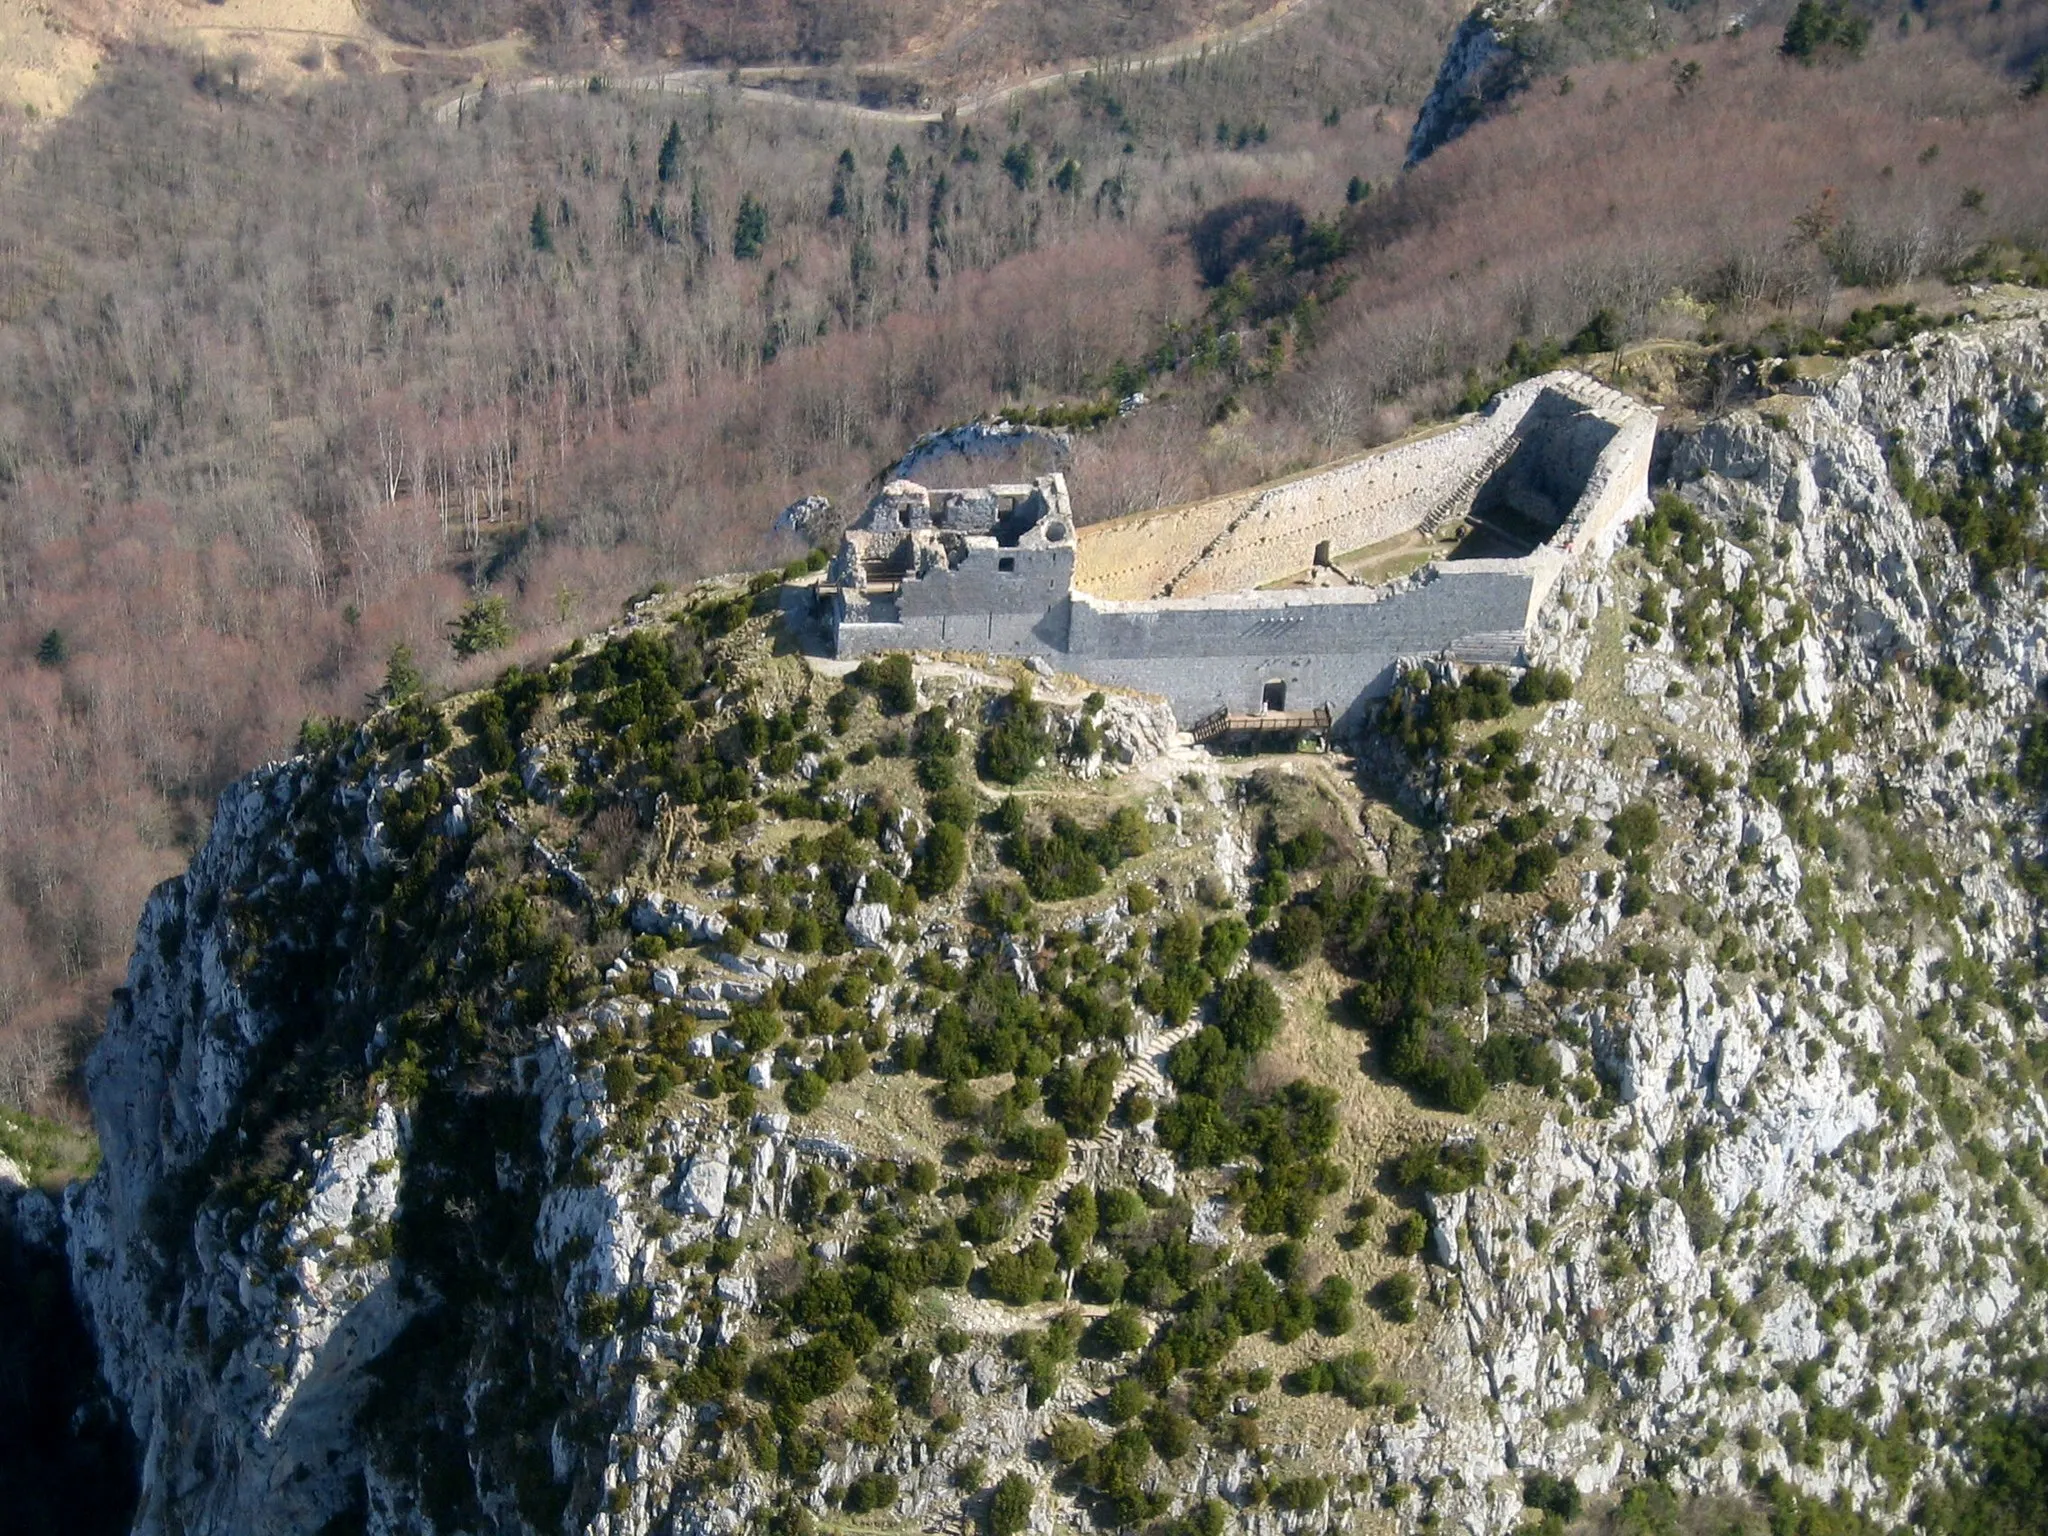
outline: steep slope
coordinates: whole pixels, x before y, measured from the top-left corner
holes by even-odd
[[[1578,881],[1577,898],[1516,924],[1497,1016],[1518,1028],[1533,1013],[1591,1099],[1578,1113],[1519,1118],[1494,1145],[1513,1164],[1482,1189],[1433,1201],[1444,1438],[1472,1485],[1517,1466],[1593,1483],[1660,1470],[1693,1490],[1731,1490],[1762,1475],[1891,1514],[1983,1393],[2002,1407],[2039,1389],[2043,1255],[2035,1238],[2048,1119],[2034,977],[2041,850],[2037,732],[2044,632],[2036,549],[2048,333],[2033,319],[1919,342],[1847,367],[1830,383],[1711,425],[1676,445],[1667,499],[1631,560],[1577,592],[1554,633],[1554,660],[1588,669],[1578,696],[1529,730],[1535,805],[1620,826],[1634,809],[1655,840]],[[1426,1471],[1427,1440],[1395,1465]],[[1957,531],[1930,516],[1933,482]]]
[[[969,1516],[999,1535],[1059,1525],[1506,1530],[1616,1495],[1652,1511],[1715,1496],[1738,1526],[1759,1511],[1944,1526],[1943,1489],[1975,1486],[1974,1435],[2040,1408],[2044,1044],[2035,967],[2048,762],[2037,692],[2048,657],[2037,553],[2048,329],[2036,317],[1934,329],[1810,379],[1754,409],[1673,436],[1666,491],[1615,562],[1574,574],[1527,675],[1411,673],[1363,759],[1374,794],[1334,758],[1225,759],[1179,745],[1155,705],[937,659],[832,676],[775,647],[775,576],[646,600],[618,630],[472,698],[430,705],[395,667],[385,709],[232,789],[191,872],[155,893],[91,1080],[106,1163],[69,1201],[74,1277],[144,1454],[141,1530],[808,1531],[819,1517],[893,1530]]]

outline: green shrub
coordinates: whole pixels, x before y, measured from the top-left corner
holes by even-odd
[[[1391,1172],[1400,1186],[1442,1197],[1464,1192],[1482,1181],[1489,1163],[1485,1144],[1472,1137],[1451,1137],[1434,1146],[1416,1145],[1394,1161]]]
[[[1609,822],[1610,834],[1606,847],[1608,853],[1624,860],[1648,851],[1661,835],[1661,823],[1655,807],[1646,801],[1637,801],[1619,811]]]
[[[1203,932],[1201,962],[1210,975],[1220,981],[1227,975],[1250,943],[1250,930],[1243,920],[1233,914],[1217,919],[1206,926]]]
[[[1542,703],[1565,700],[1572,696],[1573,686],[1570,676],[1562,670],[1539,665],[1528,668],[1516,682],[1510,694],[1515,704],[1526,707]]]
[[[1037,1240],[1018,1252],[996,1254],[989,1259],[983,1270],[983,1278],[990,1295],[1010,1306],[1029,1306],[1045,1299],[1056,1285],[1057,1257],[1051,1246],[1042,1240]]]
[[[1412,1276],[1403,1273],[1387,1277],[1374,1286],[1371,1295],[1372,1303],[1388,1320],[1397,1324],[1411,1323],[1416,1317],[1415,1298],[1418,1286]]]
[[[1075,1139],[1088,1139],[1100,1133],[1114,1105],[1114,1090],[1121,1064],[1117,1055],[1101,1051],[1084,1062],[1066,1061],[1045,1077],[1042,1087],[1048,1113]]]
[[[981,888],[976,904],[981,921],[994,932],[1004,935],[1022,935],[1031,929],[1035,911],[1030,892],[1019,882],[1012,880],[994,881]]]
[[[1343,1276],[1331,1275],[1323,1280],[1314,1294],[1314,1313],[1317,1330],[1327,1336],[1336,1337],[1350,1332],[1355,1324],[1354,1289],[1350,1281]]]
[[[836,1334],[827,1333],[791,1350],[783,1351],[764,1360],[755,1373],[756,1388],[768,1402],[800,1407],[834,1392],[853,1377],[857,1358],[850,1346]]]
[[[1525,1506],[1567,1522],[1577,1518],[1581,1507],[1581,1497],[1577,1486],[1568,1480],[1547,1473],[1537,1472],[1524,1477],[1523,1498]]]
[[[1142,1315],[1135,1307],[1118,1306],[1094,1322],[1083,1339],[1090,1352],[1106,1358],[1129,1354],[1141,1348],[1151,1336]]]
[[[1477,1059],[1489,1082],[1495,1085],[1516,1082],[1548,1090],[1557,1086],[1562,1076],[1555,1053],[1547,1048],[1546,1040],[1534,1035],[1503,1032],[1490,1035],[1478,1048]]]
[[[860,1515],[894,1506],[899,1493],[898,1479],[892,1474],[884,1472],[871,1472],[857,1477],[847,1485],[843,1499],[843,1506],[849,1514]]]
[[[853,685],[871,692],[884,715],[899,717],[911,713],[917,704],[912,660],[908,654],[899,652],[878,658],[871,657],[863,660],[849,676]]]
[[[1046,833],[1034,833],[1024,826],[1018,800],[1013,796],[1004,801],[997,820],[1011,831],[1003,846],[1004,857],[1023,877],[1032,895],[1043,900],[1065,900],[1090,895],[1103,888],[1105,873],[1148,850],[1150,835],[1142,814],[1135,805],[1121,808],[1096,829],[1086,829],[1066,814],[1055,815]]]
[[[1068,1190],[1063,1202],[1064,1209],[1054,1228],[1053,1246],[1061,1264],[1070,1270],[1078,1266],[1085,1257],[1098,1229],[1096,1204],[1093,1189],[1084,1182]]]
[[[1322,920],[1313,907],[1308,905],[1290,905],[1282,910],[1273,930],[1272,945],[1274,963],[1285,969],[1296,969],[1321,952],[1325,940]]]
[[[1330,1497],[1331,1483],[1327,1478],[1311,1476],[1297,1476],[1284,1479],[1273,1485],[1269,1495],[1270,1501],[1276,1508],[1295,1513],[1304,1513],[1321,1507]]]
[[[620,1319],[620,1305],[616,1296],[590,1295],[585,1298],[578,1315],[578,1333],[584,1340],[605,1339],[617,1331]]]
[[[1029,682],[1019,681],[996,722],[983,733],[979,757],[981,777],[1006,785],[1021,784],[1049,756],[1053,743],[1045,725],[1044,708],[1035,701]]]
[[[1398,680],[1381,719],[1383,725],[1414,759],[1447,753],[1454,743],[1456,726],[1465,721],[1498,720],[1510,712],[1513,692],[1505,674],[1490,668],[1476,668],[1459,684],[1437,682],[1421,669],[1411,669]]]
[[[943,821],[935,821],[918,852],[910,879],[912,885],[922,897],[933,898],[949,893],[958,885],[966,870],[968,859],[966,838],[958,825]]]
[[[1099,1304],[1113,1304],[1122,1297],[1128,1279],[1128,1267],[1123,1259],[1113,1256],[1099,1256],[1084,1263],[1076,1276],[1076,1289],[1082,1299]]]
[[[828,1082],[825,1076],[815,1071],[800,1071],[789,1080],[784,1089],[784,1103],[792,1114],[809,1115],[821,1106],[827,1094]]]
[[[1034,1501],[1033,1485],[1021,1474],[1013,1472],[1004,1476],[997,1485],[989,1502],[985,1523],[988,1536],[1018,1536],[1028,1525]]]
[[[1104,1417],[1113,1426],[1122,1426],[1140,1417],[1151,1405],[1151,1396],[1138,1381],[1131,1377],[1122,1377],[1113,1384],[1104,1401]]]
[[[1379,1395],[1372,1380],[1376,1362],[1370,1351],[1358,1350],[1345,1355],[1310,1363],[1283,1378],[1283,1390],[1297,1396],[1324,1393],[1339,1397],[1355,1409],[1373,1406]]]
[[[1247,972],[1223,983],[1217,992],[1216,1026],[1230,1046],[1248,1056],[1256,1056],[1272,1043],[1286,1017],[1277,993],[1263,978]]]
[[[1145,1431],[1155,1451],[1164,1461],[1175,1461],[1188,1454],[1194,1447],[1194,1426],[1192,1420],[1166,1402],[1155,1402],[1143,1417]]]
[[[1144,1202],[1134,1190],[1119,1186],[1097,1190],[1097,1206],[1100,1225],[1105,1230],[1113,1232],[1120,1231],[1143,1219],[1148,1210]]]
[[[1488,973],[1488,955],[1456,906],[1433,892],[1407,894],[1367,881],[1345,890],[1326,885],[1316,898],[1331,936],[1359,983],[1353,993],[1354,1016],[1375,1032],[1388,1075],[1425,1098],[1467,1113],[1478,1106],[1487,1086],[1455,1012],[1478,1005]]]

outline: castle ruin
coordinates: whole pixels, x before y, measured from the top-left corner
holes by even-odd
[[[1652,411],[1576,372],[1556,372],[1513,386],[1472,417],[1289,480],[1191,505],[1076,528],[1063,477],[950,491],[891,481],[847,532],[819,590],[838,655],[938,649],[1041,658],[1082,678],[1165,696],[1184,725],[1219,712],[1242,715],[1328,707],[1340,725],[1354,724],[1368,701],[1388,691],[1403,660],[1431,656],[1513,666],[1556,579],[1575,559],[1605,557],[1627,521],[1645,504],[1656,421]]]

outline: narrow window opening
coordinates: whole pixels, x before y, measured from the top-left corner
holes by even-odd
[[[1000,572],[1014,572],[1016,565],[1015,557],[999,557],[998,568]]]
[[[1282,680],[1269,680],[1264,683],[1262,691],[1262,708],[1267,711],[1284,711],[1286,706],[1286,683]]]

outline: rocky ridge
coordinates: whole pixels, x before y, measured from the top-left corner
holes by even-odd
[[[1275,827],[1316,824],[1346,860],[1438,879],[1485,833],[1444,758],[1415,782],[1452,825],[1423,843],[1319,762],[1259,775],[1178,746],[1140,701],[1003,693],[1009,682],[938,664],[914,676],[914,708],[971,741],[1036,706],[1059,758],[1012,803],[1065,803],[1083,824],[1130,806],[1149,850],[1093,897],[1047,899],[1024,927],[988,915],[1011,856],[970,827],[953,885],[938,890],[938,770],[921,807],[904,765],[910,715],[769,654],[743,594],[725,587],[646,612],[531,690],[497,690],[523,730],[456,708],[457,741],[406,700],[327,753],[269,766],[230,790],[193,870],[155,893],[90,1081],[106,1162],[67,1202],[73,1276],[144,1454],[140,1531],[570,1529],[601,1533],[791,1531],[839,1506],[906,1525],[953,1518],[977,1483],[1014,1475],[1035,1528],[1087,1518],[1107,1496],[1113,1357],[1052,1358],[1074,1283],[1013,1303],[990,1257],[1056,1239],[1077,1187],[1128,1188],[1204,1252],[1259,1253],[1239,1175],[1170,1153],[1155,1114],[1193,1070],[1176,1049],[1200,1030],[1152,1012],[1136,984],[1169,917],[1308,900],[1300,880],[1271,892]],[[1343,1072],[1338,1149],[1357,1212],[1411,1197],[1427,1218],[1427,1266],[1335,1240],[1333,1209],[1302,1228],[1314,1265],[1367,1285],[1411,1270],[1423,1283],[1417,1322],[1359,1321],[1384,1377],[1355,1403],[1271,1388],[1275,1377],[1349,1346],[1243,1337],[1209,1434],[1185,1445],[1163,1411],[1126,1508],[1190,1518],[1206,1498],[1244,1530],[1518,1526],[1528,1475],[1552,1472],[1593,1497],[1654,1477],[1704,1495],[1769,1481],[1892,1517],[1955,1464],[1944,1426],[2041,1355],[2042,1067],[2029,866],[2043,851],[2020,749],[2048,660],[2041,591],[1908,498],[1956,482],[2012,488],[2042,422],[2048,336],[2036,318],[1931,334],[1676,440],[1666,494],[1629,552],[1566,580],[1535,659],[1578,675],[1575,697],[1517,718],[1526,800],[1550,813],[1560,862],[1539,892],[1471,897],[1495,961],[1468,1032],[1540,1041],[1550,1089],[1504,1085],[1470,1118],[1427,1113],[1358,1074],[1323,1006],[1343,982],[1320,962],[1269,973],[1287,997],[1286,1056]],[[1061,996],[1080,966],[1130,969],[1129,1021],[1068,1058],[1109,1062],[1120,1112],[1071,1140],[970,1269],[920,1292],[898,1353],[817,1398],[793,1429],[751,1372],[809,1349],[799,1276],[851,1263],[874,1233],[963,1196],[907,1169],[992,1166],[935,1117],[914,1065],[951,975],[1013,978],[1016,995]],[[640,852],[620,869],[594,819],[618,772],[619,678],[680,610],[699,758],[617,792]],[[1441,1141],[1485,1146],[1484,1175],[1392,1185],[1372,1157]],[[792,824],[864,828],[859,877],[829,890],[844,843],[781,856]],[[1638,806],[1655,812],[1647,843],[1603,855],[1601,836]],[[597,656],[612,704],[577,705],[568,676]],[[774,1005],[808,1009],[809,1039],[763,1021]],[[810,741],[846,692],[848,735]],[[495,775],[480,763],[494,728],[514,739]]]

